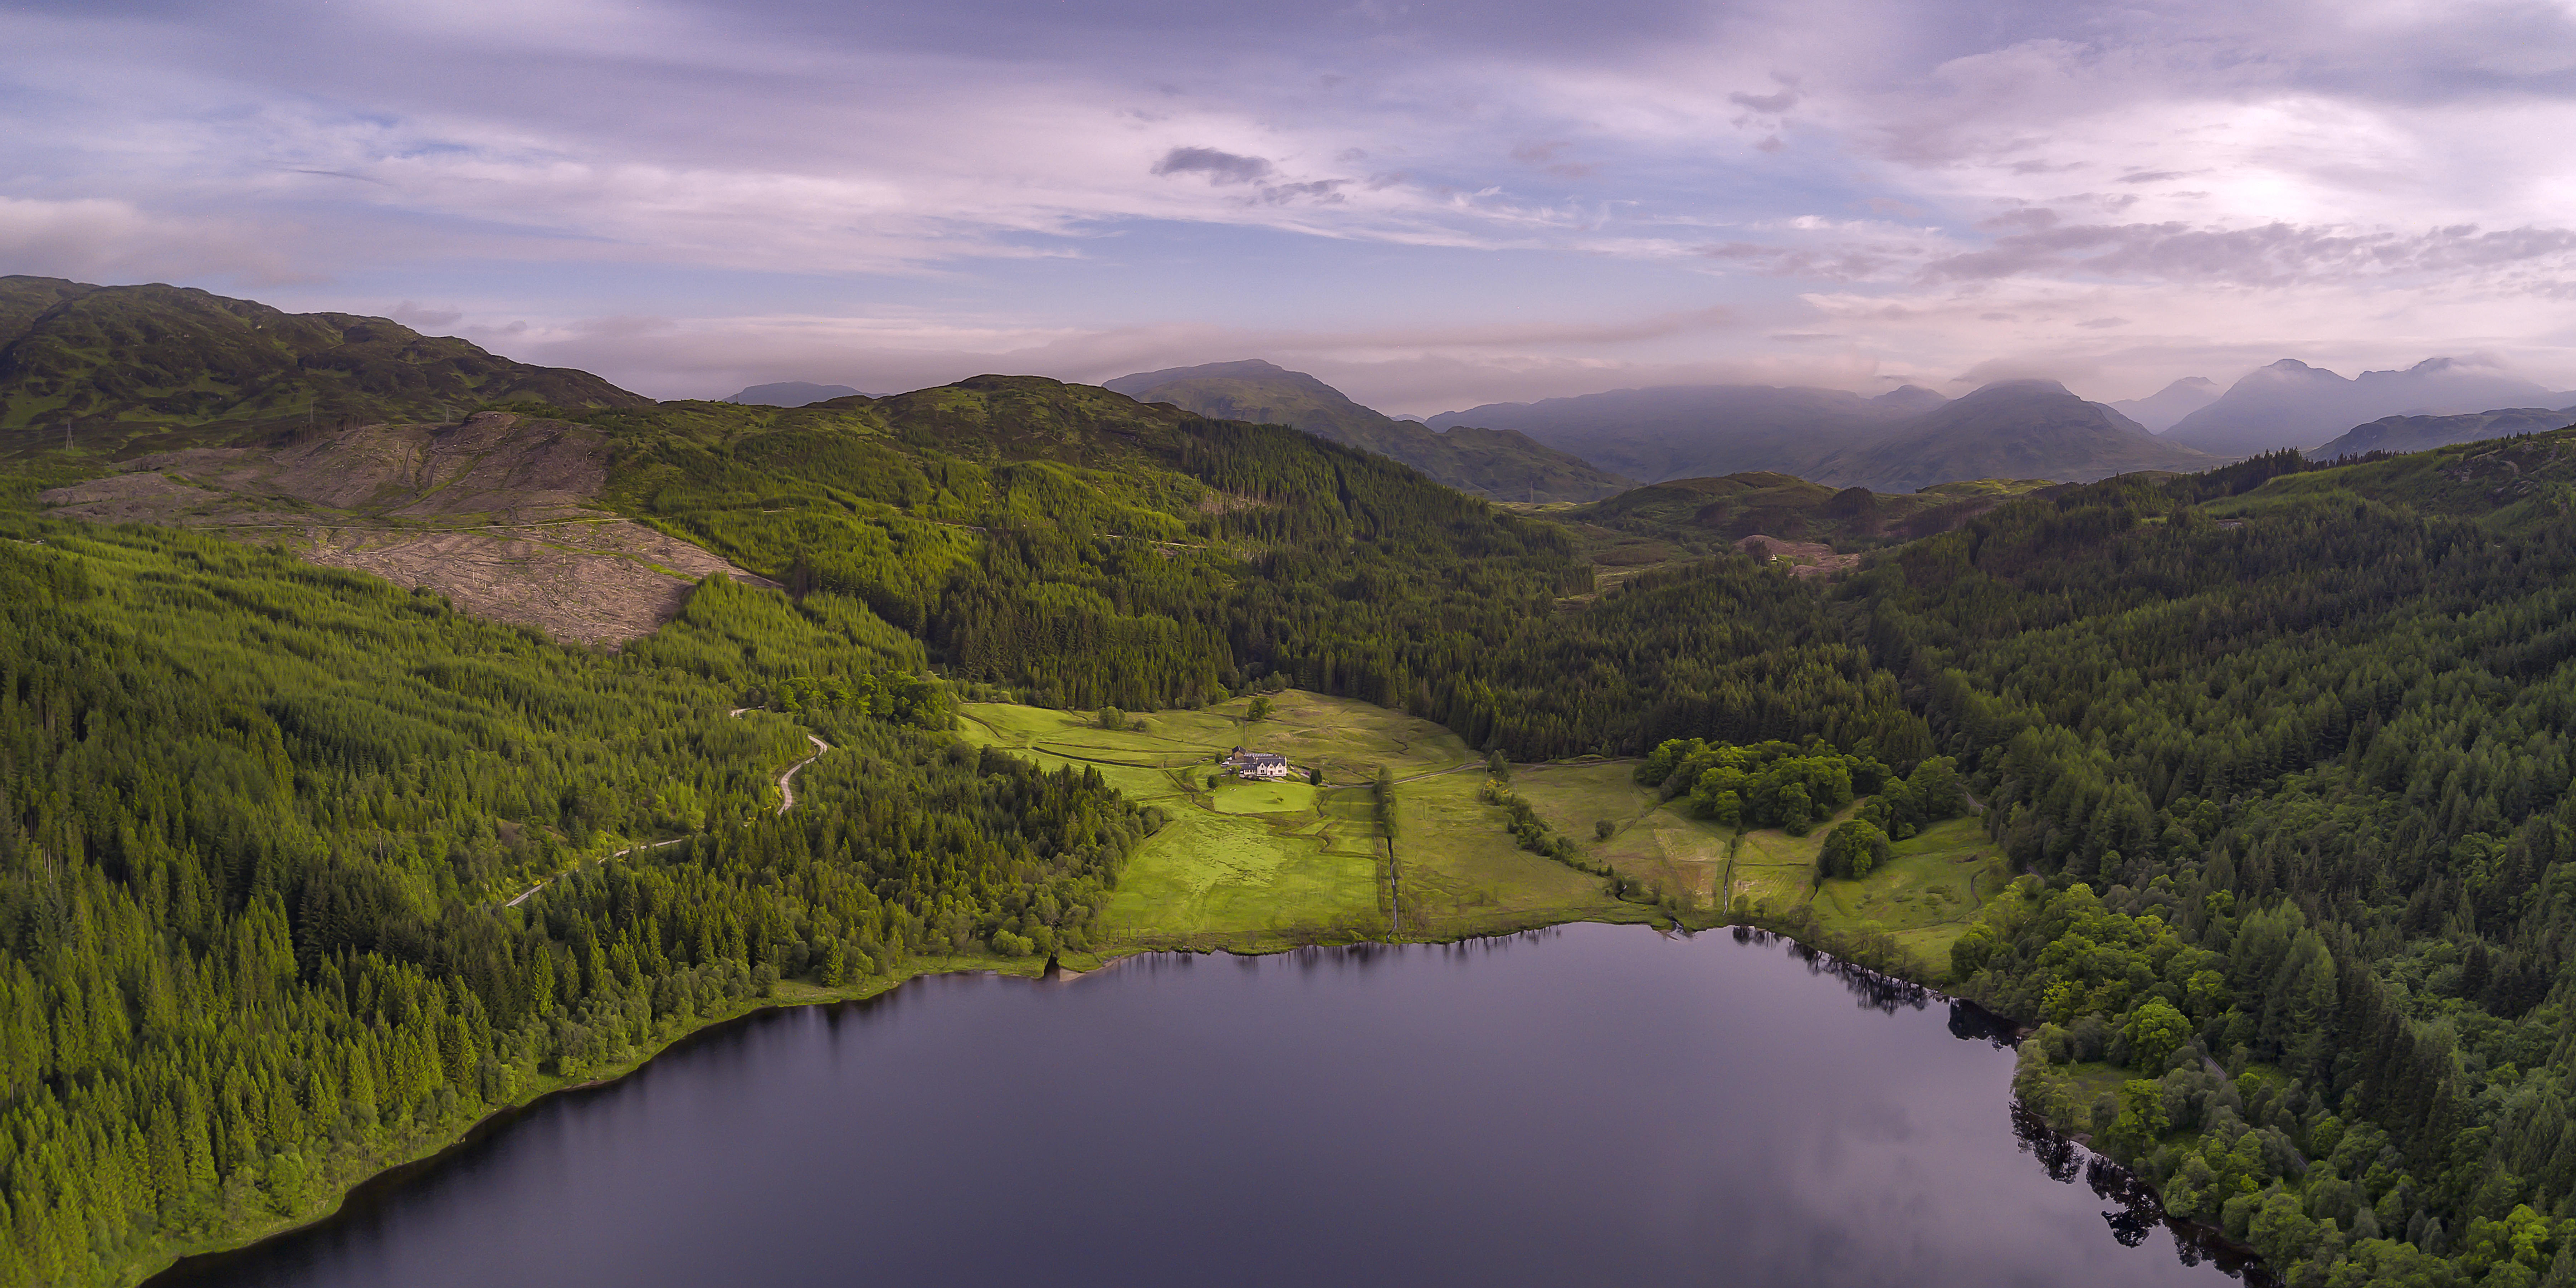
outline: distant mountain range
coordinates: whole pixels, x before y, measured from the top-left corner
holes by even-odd
[[[2557,410],[2529,406],[2457,415],[2388,416],[2359,426],[2305,454],[2312,459],[2328,460],[2378,451],[2408,453],[2454,444],[2569,428],[2576,419],[2576,406]]]
[[[1819,462],[1812,477],[1822,484],[1866,487],[1879,492],[1910,492],[1928,485],[1966,479],[2011,478],[2083,482],[2137,470],[2197,471],[2223,464],[2225,460],[2154,436],[2136,422],[2102,404],[2083,400],[2052,380],[2017,380],[1990,384],[1893,427],[1873,444],[1838,451]]]
[[[2442,358],[2350,379],[2291,359],[2272,363],[2223,390],[2202,377],[2177,381],[2148,398],[2090,403],[2051,381],[2002,381],[1953,400],[1916,385],[1873,397],[1831,389],[1734,385],[1630,389],[1530,403],[1490,404],[1417,422],[1379,414],[1312,376],[1257,360],[1142,372],[1106,382],[1109,391],[1213,417],[1282,424],[1395,459],[1448,486],[1502,500],[1590,502],[1617,495],[1641,480],[1699,480],[1760,473],[1790,475],[1830,488],[1901,494],[1952,481],[1996,478],[2080,482],[2137,470],[2195,471],[2256,452],[2296,445],[2316,457],[2408,451],[2563,427],[2576,415],[2576,397],[2467,361]],[[646,409],[656,403],[585,372],[518,363],[456,338],[429,337],[386,319],[334,313],[290,314],[266,305],[163,284],[108,287],[34,276],[0,276],[0,453],[78,438],[83,449],[110,456],[257,439],[307,427],[458,420],[474,409],[502,405]],[[787,407],[863,395],[846,385],[780,382],[748,387],[726,402]]]
[[[2392,415],[2440,415],[2507,407],[2557,407],[2576,400],[2576,394],[2555,394],[2533,382],[2452,358],[2432,358],[2401,371],[2366,371],[2353,379],[2288,358],[2243,376],[2220,397],[2176,422],[2163,436],[2174,442],[2219,455],[2239,457],[2282,448],[2316,448],[2356,425]]]
[[[2185,417],[2217,400],[2223,392],[2215,382],[2203,377],[2194,376],[2176,380],[2148,398],[2116,401],[2106,405],[2128,417],[2150,432],[2162,433]]]
[[[1647,481],[1765,471],[1807,476],[1826,455],[1874,440],[1902,420],[1945,402],[1936,392],[1911,386],[1873,399],[1838,389],[1713,384],[1629,389],[1529,403],[1490,404],[1431,417],[1429,425],[1442,429],[1471,426],[1518,431],[1547,446],[1569,452],[1612,472]]]
[[[462,339],[428,337],[390,320],[335,313],[289,314],[262,304],[162,284],[105,287],[51,278],[0,276],[0,448],[75,428],[88,444],[110,450],[176,427],[287,425],[454,418],[477,406],[514,401],[571,408],[650,407],[655,403],[586,372],[534,366],[497,357]]]
[[[2222,463],[2220,458],[2161,440],[2112,408],[2082,400],[2052,381],[2010,381],[1988,385],[1954,402],[1915,385],[1872,398],[1837,390],[1756,386],[1688,386],[1627,390],[1527,404],[1494,404],[1432,418],[1433,426],[1483,423],[1521,430],[1542,443],[1584,456],[1603,467],[1655,480],[1764,472],[1789,474],[1830,486],[1905,492],[1933,483],[1999,477],[2081,482],[2138,469],[2200,470]]]
[[[1255,359],[1137,373],[1104,382],[1103,387],[1147,403],[1168,403],[1199,415],[1291,426],[1323,438],[1388,456],[1460,490],[1505,500],[1588,501],[1623,491],[1633,482],[1573,454],[1549,448],[1514,430],[1470,427],[1439,432],[1417,421],[1395,419],[1359,404],[1317,378]]]
[[[786,381],[751,386],[721,401],[747,405],[759,405],[794,408],[843,397],[864,396],[861,391],[844,385]]]

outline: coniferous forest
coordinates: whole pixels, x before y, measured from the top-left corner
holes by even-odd
[[[995,379],[792,411],[705,404],[558,413],[611,435],[606,504],[778,581],[783,591],[709,578],[659,633],[607,653],[464,617],[434,596],[188,531],[0,517],[0,1285],[116,1282],[187,1247],[319,1209],[350,1183],[532,1093],[627,1065],[675,1035],[797,983],[832,987],[940,963],[1088,949],[1127,852],[1160,824],[1087,774],[1046,773],[948,733],[959,691],[1000,689],[1045,706],[1153,711],[1284,681],[1422,714],[1511,759],[1633,754],[1705,814],[1789,826],[1875,792],[1834,861],[1865,871],[1907,827],[1972,808],[2020,875],[1953,950],[1951,986],[2035,1027],[2017,1086],[2032,1108],[2134,1166],[2178,1215],[2223,1229],[2291,1284],[2576,1285],[2576,1038],[2565,978],[2576,934],[2576,820],[2566,728],[2576,705],[2576,431],[2317,469],[2287,453],[2196,476],[2121,478],[2012,504],[1823,583],[1730,554],[1599,589],[1563,530],[1445,490],[1394,463],[1278,428],[1213,421],[1048,381]],[[773,783],[813,734],[831,742],[780,815]]]

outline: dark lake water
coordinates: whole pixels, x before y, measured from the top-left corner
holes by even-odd
[[[2226,1277],[2086,1182],[2082,1157],[2017,1130],[2008,1095],[2013,1058],[1947,1002],[1842,977],[1788,945],[1719,932],[1682,940],[1635,927],[1580,926],[1461,946],[1323,950],[1259,959],[1175,956],[1141,959],[1067,983],[964,976],[917,981],[871,1003],[770,1013],[706,1036],[611,1087],[552,1099],[404,1181],[366,1191],[335,1221],[238,1254],[184,1264],[164,1284],[360,1286],[995,1285],[1627,1284],[1792,1285],[2215,1285]]]

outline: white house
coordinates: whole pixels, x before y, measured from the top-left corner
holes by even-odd
[[[1289,776],[1290,768],[1284,756],[1271,753],[1248,752],[1238,746],[1224,763],[1233,769],[1242,778],[1272,780],[1284,779]]]

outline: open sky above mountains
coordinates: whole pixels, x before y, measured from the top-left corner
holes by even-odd
[[[1415,413],[1645,384],[1711,380],[1965,391],[1993,378],[2048,376],[2093,399],[2144,397],[2180,375],[2232,378],[2285,355],[2346,371],[2481,351],[2556,389],[2576,385],[2576,155],[2553,145],[2576,125],[2576,15],[2549,3],[1996,3],[1991,0],[1539,4],[956,0],[943,3],[283,0],[21,0],[0,13],[0,271],[199,285],[299,308],[376,313],[661,396],[715,396],[778,379],[905,389],[995,370],[1082,380],[1257,354],[1314,373],[1373,407]]]

